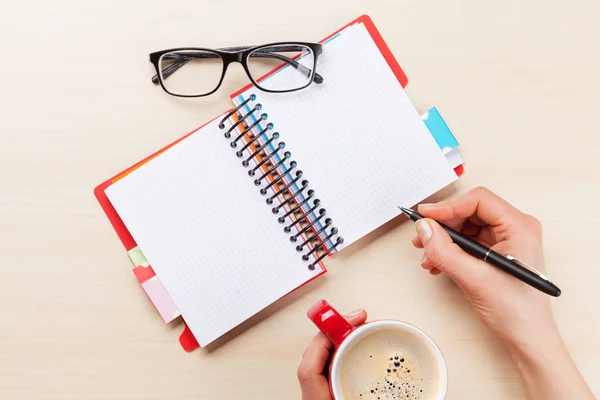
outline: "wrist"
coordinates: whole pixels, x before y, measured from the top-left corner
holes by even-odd
[[[554,348],[562,339],[553,315],[549,307],[545,308],[537,307],[533,309],[524,307],[517,310],[503,318],[501,323],[495,323],[502,328],[496,327],[497,334],[513,358],[526,359],[534,357],[545,350]]]
[[[546,330],[541,330],[533,337],[530,336],[526,339],[519,339],[506,343],[506,348],[519,369],[530,368],[556,361],[568,354],[561,336],[557,329],[550,329]]]
[[[594,399],[594,397],[570,355],[566,345],[557,329],[546,331],[540,331],[540,335],[533,341],[517,343],[507,346],[509,352],[515,364],[523,383],[526,396],[529,399],[560,400],[568,398],[587,399]]]

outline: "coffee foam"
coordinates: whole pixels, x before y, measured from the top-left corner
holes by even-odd
[[[388,327],[368,333],[349,348],[340,363],[340,384],[345,400],[357,399],[364,400],[400,400],[420,400],[437,399],[440,395],[440,373],[437,358],[423,338],[414,333],[397,328]]]

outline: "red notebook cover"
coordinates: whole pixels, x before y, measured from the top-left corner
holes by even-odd
[[[217,116],[196,129],[123,171],[97,186],[94,190],[94,194],[117,234],[127,251],[133,249],[138,246],[105,194],[105,190],[112,184],[147,162],[192,134],[196,132],[209,123],[226,113]],[[407,85],[408,79],[372,21],[368,15],[362,15],[329,35],[319,42],[322,43],[334,36],[349,26],[358,23],[362,23],[368,31],[393,72],[403,87]],[[182,346],[186,351],[191,351],[199,347],[198,343],[184,320],[184,329],[179,339]],[[146,267],[140,266],[136,266],[133,271],[140,284],[142,284],[156,275],[150,266]],[[252,86],[252,84],[248,85],[231,95],[232,98],[238,95]],[[455,168],[455,172],[460,176],[463,171],[462,165]]]

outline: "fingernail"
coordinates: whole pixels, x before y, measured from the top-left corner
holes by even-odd
[[[352,317],[356,316],[360,314],[365,310],[363,309],[358,309],[356,310],[355,310],[347,314],[348,317]]]
[[[435,206],[435,204],[433,203],[425,203],[418,205],[418,209],[425,209],[430,208]]]
[[[420,263],[422,265],[426,262],[427,258],[426,254],[423,254],[423,256]]]
[[[417,221],[416,226],[416,230],[420,238],[422,243],[425,244],[428,242],[431,237],[433,233],[432,229],[428,222],[425,220],[421,219]]]

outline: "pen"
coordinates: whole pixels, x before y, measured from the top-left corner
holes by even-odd
[[[455,244],[469,254],[494,266],[506,272],[525,283],[549,295],[556,297],[560,296],[561,290],[555,285],[545,276],[530,266],[510,255],[504,256],[444,225],[439,224],[449,235]],[[423,218],[417,211],[403,207],[399,207],[402,212],[415,222]]]

